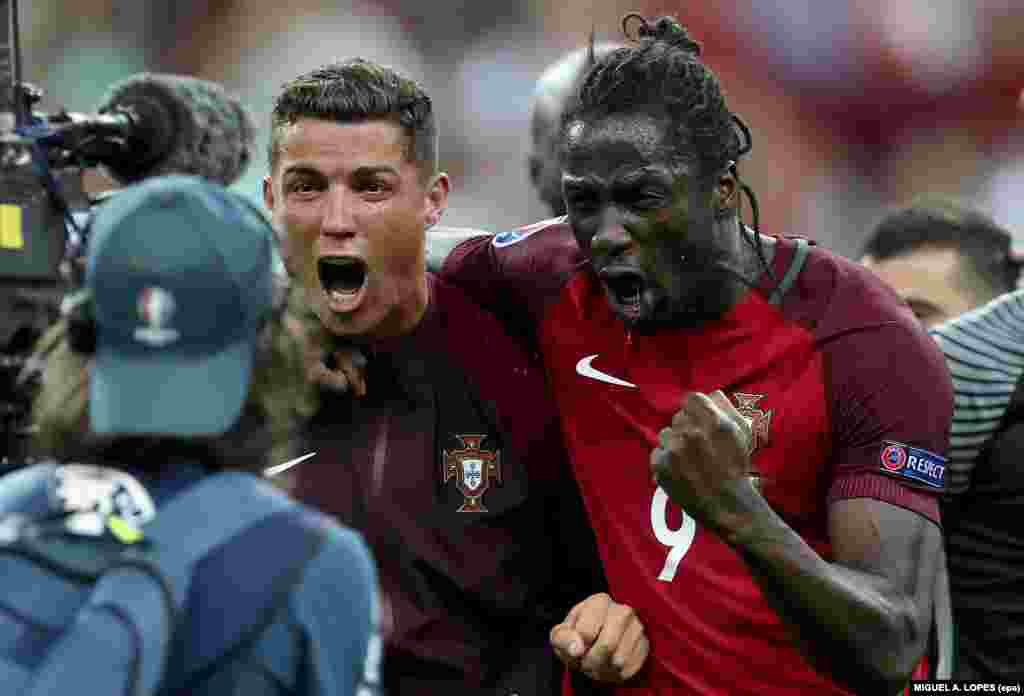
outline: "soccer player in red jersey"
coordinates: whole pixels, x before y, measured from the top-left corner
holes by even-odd
[[[595,61],[563,121],[563,186],[568,216],[506,233],[470,239],[453,249],[442,274],[536,342],[551,381],[575,471],[601,550],[614,607],[629,606],[642,621],[651,652],[642,670],[617,689],[621,694],[895,694],[921,664],[928,643],[941,542],[937,498],[942,489],[952,401],[951,381],[939,351],[895,294],[863,268],[803,240],[760,235],[753,194],[740,180],[735,161],[750,149],[750,131],[728,109],[716,77],[701,61],[699,46],[672,17],[640,22],[638,42]],[[638,638],[603,595],[588,598],[552,631],[552,643],[564,662],[587,672],[621,659]],[[738,207],[745,191],[754,207],[754,229],[743,226]]]

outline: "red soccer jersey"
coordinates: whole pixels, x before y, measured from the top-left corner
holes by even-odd
[[[532,330],[556,395],[572,462],[597,538],[613,598],[634,607],[644,624],[653,651],[643,672],[616,693],[674,695],[842,694],[847,692],[804,660],[739,555],[710,532],[701,529],[652,482],[648,461],[659,431],[670,423],[686,392],[723,390],[751,422],[756,440],[752,463],[761,477],[763,493],[775,511],[824,558],[832,556],[826,527],[829,501],[867,496],[907,508],[938,521],[936,496],[886,472],[883,454],[892,442],[945,454],[952,403],[951,385],[941,353],[894,294],[860,266],[813,246],[797,279],[778,306],[768,300],[774,281],[769,278],[721,319],[696,330],[666,330],[650,335],[629,334],[609,307],[600,282],[579,255],[568,226],[554,221],[515,233],[466,241],[449,256],[443,274],[517,325]],[[782,278],[795,254],[795,242],[780,238],[772,263],[775,278]]]

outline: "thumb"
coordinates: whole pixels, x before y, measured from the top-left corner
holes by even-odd
[[[339,370],[332,370],[327,367],[320,361],[308,366],[307,371],[308,377],[312,383],[330,391],[341,393],[348,391],[350,387],[349,381],[345,373]]]
[[[558,624],[552,630],[550,636],[550,641],[553,648],[560,657],[566,657],[574,660],[582,657],[585,652],[585,645],[582,637],[579,633],[569,626],[565,624]]]
[[[365,368],[367,364],[366,358],[360,352],[353,350],[338,350],[333,355],[333,367],[327,366],[331,370],[344,376],[347,385],[351,387],[354,395],[358,398],[366,395],[367,389],[366,385]]]

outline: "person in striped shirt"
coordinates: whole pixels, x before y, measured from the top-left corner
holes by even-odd
[[[958,642],[956,676],[963,679],[1018,680],[1024,678],[1024,546],[1024,528],[1019,521],[1024,508],[1024,360],[1024,290],[1016,290],[936,327],[931,333],[945,355],[954,385],[954,407],[946,476],[947,492],[942,508],[947,561]]]

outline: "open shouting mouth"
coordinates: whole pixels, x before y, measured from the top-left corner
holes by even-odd
[[[349,256],[324,256],[318,260],[318,272],[320,281],[327,299],[328,306],[331,311],[338,313],[352,312],[358,307],[362,300],[368,279],[368,271],[366,263],[360,258]]]
[[[640,319],[644,312],[649,286],[644,275],[635,269],[620,267],[610,267],[602,270],[599,275],[605,286],[608,298],[614,309],[626,319]]]

